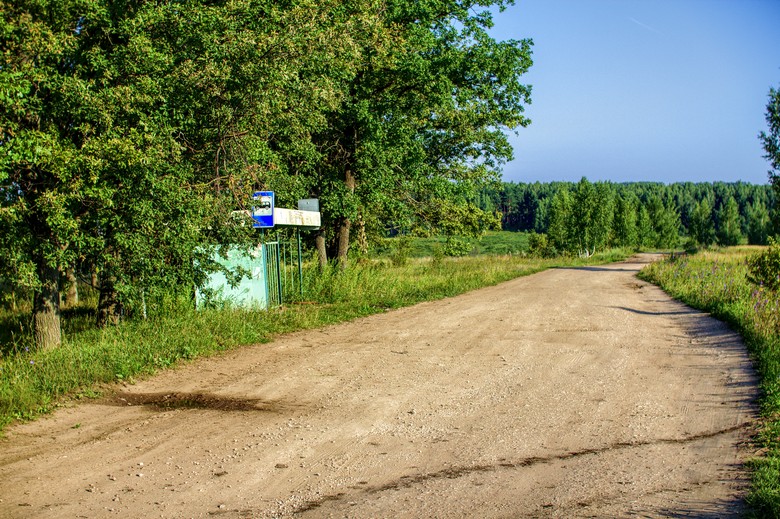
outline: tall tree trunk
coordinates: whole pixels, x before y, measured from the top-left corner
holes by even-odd
[[[328,259],[325,238],[325,232],[321,227],[317,232],[315,239],[316,251],[317,249],[320,270],[324,270],[327,266]]]
[[[337,259],[341,269],[346,268],[349,245],[351,222],[350,218],[346,217],[343,217],[340,223],[338,233],[338,246]],[[355,177],[352,170],[349,166],[345,172],[345,184],[350,194],[353,194],[355,189]]]
[[[33,309],[33,323],[35,344],[38,349],[46,350],[59,347],[61,343],[60,309],[59,282],[59,270],[49,266],[41,257],[38,270],[41,286],[34,294]]]
[[[365,221],[361,214],[358,218],[356,222],[357,232],[357,246],[359,251],[361,255],[366,256],[368,253],[368,240],[366,230]]]
[[[77,281],[74,268],[67,268],[65,274],[65,282],[66,286],[65,295],[65,303],[70,306],[74,306],[78,304],[78,292]]]
[[[115,288],[115,279],[108,275],[102,275],[98,305],[97,321],[97,325],[102,328],[108,325],[118,325],[120,316],[120,304],[118,300],[118,295]]]
[[[351,222],[349,218],[343,217],[339,226],[338,239],[338,248],[337,259],[339,266],[343,269],[347,267],[347,259],[349,247],[349,241]]]

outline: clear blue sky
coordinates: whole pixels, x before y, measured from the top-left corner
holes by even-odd
[[[743,181],[758,184],[767,183],[768,164],[757,136],[766,126],[764,116],[770,86],[780,87],[780,0],[516,0],[515,6],[495,15],[492,33],[498,40],[532,38],[534,66],[524,78],[532,87],[532,103],[525,112],[533,124],[511,137],[516,158],[504,167],[504,180],[522,182],[565,180],[576,181],[585,175],[589,180],[677,182]]]

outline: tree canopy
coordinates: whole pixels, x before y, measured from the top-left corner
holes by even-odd
[[[780,90],[771,87],[765,115],[769,133],[762,131],[759,136],[765,151],[764,157],[769,161],[771,168],[769,172],[769,178],[775,189],[776,196],[780,199]],[[780,212],[776,212],[774,221],[776,232],[780,233]]]
[[[497,180],[500,167],[512,154],[504,131],[529,124],[522,114],[531,90],[519,80],[531,64],[530,40],[499,42],[490,37],[491,7],[503,10],[506,0],[348,1],[333,0],[145,2],[138,0],[0,1],[0,282],[34,294],[35,329],[39,347],[58,345],[60,275],[74,270],[97,275],[100,292],[99,323],[111,323],[148,291],[198,284],[212,264],[204,248],[252,240],[249,227],[231,217],[234,210],[246,208],[255,189],[277,190],[281,204],[292,204],[297,198],[320,197],[324,226],[318,240],[324,261],[329,253],[345,264],[354,224],[361,234],[390,225],[410,229],[446,228],[454,232],[476,232],[494,222],[494,216],[476,206],[470,196],[484,183]]]
[[[529,40],[497,42],[487,32],[492,25],[491,13],[481,8],[494,5],[503,10],[506,2],[434,0],[423,2],[389,1],[380,23],[385,44],[363,48],[363,59],[344,92],[344,102],[324,114],[328,123],[313,137],[320,157],[304,165],[313,173],[305,175],[310,193],[320,199],[324,214],[324,227],[318,239],[321,261],[335,254],[342,264],[347,260],[352,226],[357,223],[359,234],[392,226],[406,230],[437,228],[446,220],[463,222],[461,210],[444,214],[440,208],[454,201],[465,204],[467,195],[486,182],[497,180],[500,166],[513,155],[505,132],[529,123],[522,114],[531,90],[519,80],[531,65]]]

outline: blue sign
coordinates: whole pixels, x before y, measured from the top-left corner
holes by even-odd
[[[252,217],[254,221],[253,226],[255,228],[270,228],[274,227],[274,214],[275,196],[273,191],[260,191],[253,194],[253,198],[254,204],[252,208]]]

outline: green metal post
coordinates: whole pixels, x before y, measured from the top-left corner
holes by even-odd
[[[277,287],[279,295],[279,305],[282,306],[284,298],[283,297],[283,289],[282,270],[282,266],[280,258],[279,249],[280,246],[277,240],[277,254],[276,273],[278,282]]]
[[[304,293],[303,288],[302,257],[302,253],[301,240],[300,229],[296,229],[297,233],[298,257],[299,286],[300,292],[302,298]]]

